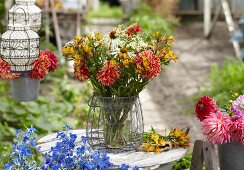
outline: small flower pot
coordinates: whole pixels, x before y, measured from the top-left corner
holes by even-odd
[[[220,164],[220,170],[243,170],[244,164],[244,160],[243,162],[244,156],[244,145],[243,145],[236,143],[226,143],[228,144],[224,144],[218,145],[219,160]]]
[[[31,78],[25,75],[22,76],[14,80],[10,80],[11,90],[12,97],[17,101],[22,102],[27,102],[36,100],[38,98],[40,85],[40,80],[34,79]]]

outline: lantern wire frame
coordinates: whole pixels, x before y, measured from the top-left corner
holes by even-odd
[[[28,1],[29,0],[19,1],[21,0],[15,2],[17,3],[9,10],[8,15],[9,25],[19,24],[25,26],[26,24],[30,26],[31,30],[35,31],[36,32],[40,31],[41,27],[42,18],[41,15],[41,9],[35,5],[35,1],[34,0]],[[17,10],[21,8],[22,10],[19,11]]]
[[[137,149],[143,142],[144,128],[144,123],[142,110],[140,101],[139,96],[125,97],[101,97],[95,94],[91,98],[89,102],[90,107],[86,127],[86,136],[87,134],[89,144],[95,149],[104,150],[110,153],[115,153],[133,151]]]
[[[20,7],[19,7],[14,10],[21,10],[24,12],[25,18],[25,26],[19,24],[15,24],[15,19],[14,15],[12,19],[13,23],[13,26],[8,26],[8,30],[2,35],[0,46],[1,46],[1,55],[3,60],[10,64],[12,73],[13,72],[17,72],[30,71],[32,70],[32,64],[35,60],[39,58],[40,52],[40,40],[39,35],[35,32],[31,30],[27,23],[27,14],[26,14],[24,9]]]

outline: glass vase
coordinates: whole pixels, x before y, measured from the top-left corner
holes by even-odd
[[[127,151],[136,149],[142,142],[143,138],[144,128],[143,118],[141,106],[139,96],[125,97],[102,97],[95,95],[93,95],[90,100],[89,104],[90,108],[87,121],[87,135],[89,143],[94,147],[104,149],[108,151]]]

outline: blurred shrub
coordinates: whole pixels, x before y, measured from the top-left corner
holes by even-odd
[[[3,33],[5,29],[6,25],[4,24],[5,22],[5,0],[0,0],[0,32]]]
[[[233,60],[229,60],[225,61],[223,66],[222,68],[218,68],[216,64],[212,66],[210,77],[210,85],[206,87],[205,87],[200,91],[200,95],[208,95],[208,94],[212,97],[214,97],[217,102],[219,106],[219,107],[224,108],[225,104],[232,98],[232,92],[236,92],[240,94],[244,94],[244,62],[237,61]]]
[[[123,16],[123,12],[121,7],[117,6],[109,6],[109,4],[104,2],[101,2],[99,8],[99,10],[98,11],[94,11],[90,10],[88,13],[88,18],[122,18]]]
[[[134,11],[127,24],[128,25],[132,23],[137,23],[142,26],[144,30],[146,30],[151,34],[152,34],[157,31],[162,32],[163,32],[169,35],[172,34],[173,30],[173,22],[169,20],[167,20],[163,18],[154,10],[149,6],[146,4],[144,3]]]
[[[87,103],[90,95],[89,88],[86,88],[87,84],[81,85],[85,88],[83,89],[75,87],[70,87],[67,80],[58,79],[54,77],[52,77],[54,80],[41,85],[41,93],[46,95],[44,96],[40,95],[37,101],[25,103],[26,102],[18,102],[14,101],[10,95],[8,82],[4,81],[0,81],[0,123],[0,141],[11,141],[16,129],[26,127],[32,125],[38,129],[40,134],[48,133],[60,130],[60,126],[61,127],[67,124],[73,127],[84,126],[88,109]]]
[[[176,170],[186,170],[190,169],[191,162],[192,156],[192,154],[188,154],[186,155],[182,158],[180,160],[176,161],[173,163],[173,168],[171,169]]]

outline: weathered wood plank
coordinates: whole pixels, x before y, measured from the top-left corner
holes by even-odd
[[[203,156],[203,142],[199,140],[197,140],[196,142],[195,140],[194,147],[192,157],[190,170],[202,170],[203,166],[204,157]]]
[[[209,170],[218,170],[218,161],[217,154],[216,154],[214,145],[213,145],[208,142],[203,141],[203,154],[205,162],[206,169]]]

